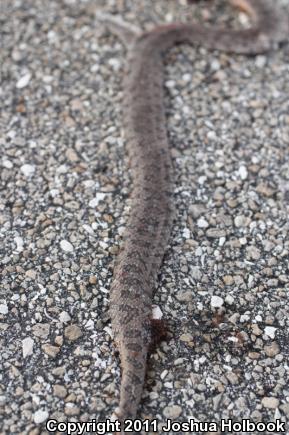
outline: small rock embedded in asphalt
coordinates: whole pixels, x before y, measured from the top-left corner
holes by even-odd
[[[73,341],[74,341],[81,337],[82,336],[82,332],[80,328],[76,325],[70,325],[65,328],[65,336],[68,340]]]
[[[32,338],[28,337],[26,337],[26,338],[22,340],[22,348],[23,358],[25,358],[33,354],[33,351],[34,341]]]
[[[69,242],[66,240],[62,240],[60,243],[61,249],[65,252],[73,252],[74,250],[73,245]]]
[[[44,422],[48,419],[49,413],[47,411],[43,410],[39,410],[34,413],[34,421],[36,424],[40,424]]]
[[[224,302],[223,298],[220,297],[216,295],[213,295],[211,298],[211,307],[213,308],[217,308],[221,307],[224,303]]]

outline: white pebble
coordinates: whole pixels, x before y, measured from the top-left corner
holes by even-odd
[[[207,138],[210,140],[215,141],[217,138],[217,136],[215,132],[213,131],[209,131],[207,134]]]
[[[35,166],[30,164],[25,164],[23,165],[22,165],[20,169],[23,174],[27,177],[31,176],[35,171]]]
[[[3,160],[3,161],[2,163],[4,168],[9,169],[13,168],[13,164],[10,160],[6,159],[8,160]]]
[[[2,303],[4,304],[0,304],[0,314],[5,315],[8,313],[8,307],[6,303]]]
[[[82,226],[84,230],[88,233],[92,235],[94,235],[94,232],[91,226],[86,224],[83,224]]]
[[[24,358],[32,354],[33,352],[34,340],[32,338],[28,337],[26,337],[26,338],[22,340],[22,348],[23,358]]]
[[[240,13],[239,14],[239,19],[240,23],[244,26],[248,26],[249,22],[249,19],[247,14],[242,12]]]
[[[74,248],[72,244],[66,240],[62,240],[60,243],[60,245],[61,249],[65,252],[73,252],[74,250]]]
[[[220,68],[220,64],[218,60],[216,59],[214,59],[211,63],[211,69],[214,71],[218,71]]]
[[[162,319],[163,315],[163,314],[159,306],[157,305],[153,305],[152,308],[152,319],[156,319],[158,320]]]
[[[112,329],[108,326],[106,326],[102,329],[113,339],[113,334]]]
[[[198,178],[198,182],[201,186],[202,185],[207,181],[207,177],[204,175],[203,175]]]
[[[219,241],[219,245],[221,248],[224,244],[226,240],[226,238],[224,237],[220,237]]]
[[[176,86],[176,82],[173,80],[169,80],[165,82],[165,86],[168,88],[174,88]]]
[[[277,328],[269,326],[266,326],[264,332],[265,330],[265,334],[272,339],[276,338],[275,337],[275,333],[277,329]]]
[[[224,303],[224,299],[219,296],[213,295],[211,298],[211,307],[214,308],[220,308]]]
[[[43,82],[46,83],[51,83],[53,80],[53,76],[49,75],[44,75],[42,78]]]
[[[16,86],[19,89],[21,89],[27,86],[31,78],[31,74],[29,73],[28,73],[23,76],[17,81]]]
[[[71,319],[70,315],[66,311],[62,311],[59,316],[59,319],[61,323],[68,323]]]
[[[23,251],[24,239],[18,236],[14,238],[14,241],[16,245],[16,251],[19,253]]]
[[[232,305],[234,303],[234,299],[233,296],[232,296],[228,294],[225,299],[226,303],[230,305]]]
[[[50,193],[50,195],[54,198],[59,195],[59,189],[53,188],[55,189],[51,189],[49,193]]]
[[[185,239],[189,239],[191,235],[190,232],[191,231],[187,228],[186,227],[183,231],[183,236]]]
[[[83,186],[84,184],[85,188],[90,188],[94,186],[95,185],[95,181],[93,180],[87,180],[83,181]]]
[[[243,165],[241,166],[240,167],[238,172],[241,179],[242,180],[246,180],[248,175],[248,173],[247,168]]]
[[[203,251],[201,247],[199,245],[195,251],[195,256],[200,257],[203,255]]]
[[[118,59],[114,58],[110,58],[112,59],[109,59],[108,64],[112,67],[114,71],[119,71],[121,67],[121,63]]]
[[[101,200],[102,201],[105,197],[106,195],[107,194],[103,193],[100,192],[96,194],[95,198],[92,199],[89,203],[89,207],[93,208],[97,206]]]
[[[40,424],[46,421],[47,420],[49,415],[47,411],[45,410],[40,410],[42,409],[38,410],[34,413],[34,417],[33,417],[35,425],[36,424]]]
[[[202,217],[198,219],[197,224],[199,228],[207,228],[209,225],[207,221],[203,218]]]
[[[8,138],[13,139],[15,138],[16,134],[17,134],[15,130],[10,130],[9,132],[8,130],[7,136]]]
[[[247,217],[243,215],[237,215],[234,219],[234,223],[237,228],[244,227],[246,227],[247,226],[249,221]]]
[[[248,322],[250,320],[250,316],[247,314],[242,314],[240,317],[240,322],[243,323]]]
[[[90,67],[90,72],[94,73],[99,71],[100,67],[98,63],[93,65]]]
[[[188,73],[184,73],[186,74],[183,74],[182,78],[185,82],[189,82],[192,81],[192,75]]]
[[[93,330],[95,325],[94,326],[94,321],[91,319],[90,319],[86,322],[85,327],[85,329],[89,330]]]
[[[260,55],[256,57],[255,61],[255,65],[259,68],[264,68],[267,62],[267,60],[266,56],[262,55]]]

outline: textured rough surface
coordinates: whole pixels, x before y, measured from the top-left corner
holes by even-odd
[[[124,242],[115,267],[110,297],[110,309],[113,331],[120,354],[122,369],[120,404],[116,414],[121,419],[135,418],[143,387],[150,336],[150,327],[152,296],[156,280],[156,275],[160,267],[171,230],[173,218],[172,191],[172,167],[165,123],[165,113],[163,97],[163,52],[177,43],[201,44],[208,48],[244,54],[259,54],[275,47],[279,42],[288,40],[289,34],[289,18],[283,15],[270,0],[233,2],[245,9],[256,22],[250,29],[237,31],[209,28],[194,24],[174,24],[158,26],[150,31],[136,36],[133,31],[129,38],[129,28],[114,21],[108,16],[100,16],[99,20],[103,22],[127,43],[128,51],[127,69],[124,82],[123,127],[132,170],[133,184],[131,212],[124,237]]]
[[[123,45],[108,32],[99,37],[100,30],[95,18],[96,0],[10,0],[1,2],[1,81],[0,232],[0,348],[0,433],[46,434],[44,419],[91,421],[108,419],[117,405],[120,381],[120,360],[115,356],[108,315],[109,297],[113,265],[131,209],[131,175],[122,133],[123,80],[127,58]],[[288,46],[254,57],[241,56],[182,44],[170,50],[164,57],[165,106],[170,146],[174,169],[174,199],[176,216],[153,302],[161,307],[168,326],[168,339],[150,354],[146,380],[138,415],[142,418],[158,418],[160,434],[166,419],[212,421],[230,418],[272,421],[276,418],[289,420],[289,335],[288,253],[289,173],[289,81]],[[227,27],[248,27],[246,16],[235,12],[221,0],[194,2],[187,6],[185,0],[97,0],[100,11],[119,15],[148,31],[159,23],[194,20]],[[289,0],[280,0],[278,4],[288,12]],[[81,329],[82,336],[67,335],[67,331]]]

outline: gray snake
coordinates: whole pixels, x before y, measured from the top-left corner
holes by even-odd
[[[281,12],[273,1],[261,0],[231,0],[234,6],[240,7],[251,16],[253,23],[251,28],[244,30],[230,30],[207,27],[197,24],[174,23],[167,25],[160,25],[148,32],[137,32],[113,16],[98,13],[96,18],[104,24],[123,41],[127,49],[127,69],[124,80],[123,122],[126,146],[129,155],[133,180],[132,201],[131,212],[123,239],[123,243],[116,262],[110,293],[110,313],[114,338],[120,354],[122,373],[119,406],[115,413],[120,420],[135,418],[142,393],[151,334],[151,302],[157,276],[170,235],[174,213],[172,198],[173,185],[172,166],[166,129],[166,122],[163,98],[163,53],[177,43],[199,44],[211,49],[218,49],[223,51],[251,55],[266,52],[288,38],[289,32],[289,18]]]

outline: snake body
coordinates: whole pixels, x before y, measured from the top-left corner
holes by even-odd
[[[142,392],[146,368],[146,363],[151,333],[151,302],[157,276],[168,241],[172,225],[174,213],[172,198],[173,185],[172,166],[166,129],[166,123],[163,99],[163,53],[177,43],[200,44],[208,48],[243,54],[256,54],[265,52],[289,37],[289,17],[282,15],[274,1],[260,0],[230,0],[234,5],[242,8],[252,17],[254,25],[248,30],[230,30],[204,27],[198,24],[177,23],[158,26],[149,32],[137,33],[110,15],[99,15],[98,19],[107,25],[110,30],[119,36],[127,46],[127,69],[124,81],[123,121],[126,145],[129,154],[133,183],[131,212],[123,239],[122,247],[116,262],[110,293],[110,311],[113,333],[120,355],[122,370],[119,406],[115,413],[120,420],[135,418]]]

